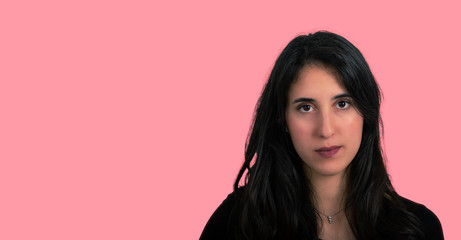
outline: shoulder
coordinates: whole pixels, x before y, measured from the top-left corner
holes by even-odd
[[[229,234],[230,228],[233,224],[231,218],[231,213],[236,201],[236,193],[234,192],[227,196],[227,197],[214,212],[208,221],[200,237],[200,240],[219,239],[229,239]]]
[[[422,226],[421,227],[425,234],[427,239],[435,240],[444,239],[443,234],[442,227],[440,222],[437,216],[429,209],[423,205],[402,197],[402,201],[405,205],[407,209],[417,217],[420,221]]]

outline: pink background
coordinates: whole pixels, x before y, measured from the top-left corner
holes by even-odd
[[[228,2],[214,1],[171,1],[165,4],[146,1],[46,1],[1,1],[0,9],[0,239],[197,239],[211,214],[232,189],[232,185],[243,158],[244,142],[257,98],[276,58],[284,46],[298,34],[324,29],[343,35],[356,45],[366,57],[385,95],[383,110],[388,167],[395,187],[403,196],[424,204],[439,216],[447,239],[461,239],[461,234],[458,228],[461,198],[459,194],[460,175],[459,137],[461,133],[459,108],[461,39],[459,6],[453,1],[439,1],[435,4],[424,1],[387,1],[383,3],[332,1],[270,3],[249,1]]]

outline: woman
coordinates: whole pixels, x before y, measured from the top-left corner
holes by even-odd
[[[200,239],[364,239],[444,239],[440,223],[436,216],[424,206],[401,197],[393,189],[384,165],[380,140],[381,119],[380,114],[380,91],[367,63],[358,49],[341,36],[327,32],[319,32],[306,36],[298,36],[289,43],[278,58],[258,103],[255,116],[246,145],[245,160],[234,185],[234,190],[215,212],[208,222]],[[239,188],[239,183],[246,172],[243,186]]]

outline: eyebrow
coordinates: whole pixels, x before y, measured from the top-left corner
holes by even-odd
[[[316,100],[312,98],[298,98],[293,101],[293,104],[301,102],[316,102]],[[341,98],[351,98],[350,94],[346,93],[342,93],[342,94],[337,95],[332,98],[332,100],[335,100]]]

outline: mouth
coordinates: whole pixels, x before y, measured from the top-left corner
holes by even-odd
[[[315,150],[321,157],[328,158],[332,157],[340,150],[341,146],[332,146],[328,147],[323,147]]]

